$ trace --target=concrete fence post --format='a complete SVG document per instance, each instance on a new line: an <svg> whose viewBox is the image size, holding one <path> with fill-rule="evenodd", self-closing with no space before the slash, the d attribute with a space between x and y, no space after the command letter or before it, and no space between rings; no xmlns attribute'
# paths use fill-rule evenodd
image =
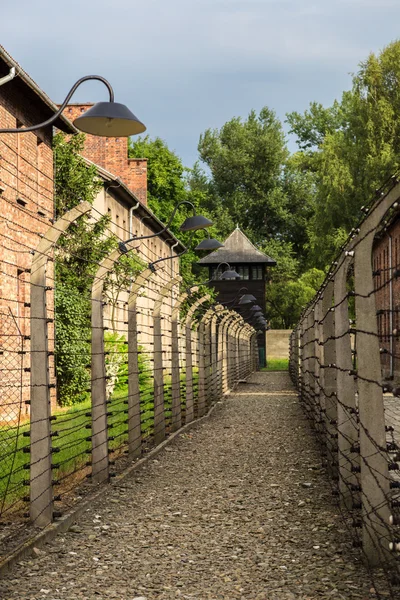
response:
<svg viewBox="0 0 400 600"><path fill-rule="evenodd" d="M356 403L356 388L353 373L350 327L346 285L349 266L353 260L351 256L342 255L339 260L339 267L335 274L334 283L336 358L337 375L336 377L337 409L338 457L339 488L341 501L347 509L353 509L354 487L359 483L355 467L360 467L359 455L354 451L358 442L358 431Z"/></svg>
<svg viewBox="0 0 400 600"><path fill-rule="evenodd" d="M193 355L192 332L192 327L194 315L197 309L204 303L211 300L211 296L207 294L197 300L190 308L186 316L185 325L186 356L186 412L185 423L188 423L192 421L194 417L194 404L193 381Z"/></svg>
<svg viewBox="0 0 400 600"><path fill-rule="evenodd" d="M162 343L162 324L161 311L163 302L175 285L179 284L183 280L179 275L169 281L167 284L162 287L154 304L153 313L154 358L154 441L156 446L165 439L165 417L164 394L163 352Z"/></svg>
<svg viewBox="0 0 400 600"><path fill-rule="evenodd" d="M335 343L335 310L333 306L334 281L330 280L323 291L322 304L322 327L323 361L324 367L321 374L324 392L324 409L326 440L327 462L328 471L333 478L337 478L337 415L336 380L337 370L335 367L336 362Z"/></svg>
<svg viewBox="0 0 400 600"><path fill-rule="evenodd" d="M188 298L189 294L185 292L178 297L173 307L171 318L171 370L172 402L171 409L172 415L171 428L173 432L180 428L182 423L181 410L180 374L180 359L179 336L179 317L182 303ZM197 287L192 287L190 293L191 295L197 292L199 288ZM185 373L186 385L187 383L187 374Z"/></svg>
<svg viewBox="0 0 400 600"><path fill-rule="evenodd" d="M91 390L92 434L92 481L97 484L108 480L109 473L108 438L107 409L106 378L104 342L104 329L103 296L105 279L113 269L115 264L121 256L121 251L116 249L103 259L94 277L91 294L91 312L92 350L91 373L92 377ZM128 250L137 249L137 242L131 242L128 246Z"/></svg>
<svg viewBox="0 0 400 600"><path fill-rule="evenodd" d="M207 310L199 322L198 329L199 366L199 377L198 400L198 416L200 417L204 415L206 410L209 381L210 351L210 343L209 322L214 311L213 307Z"/></svg>
<svg viewBox="0 0 400 600"><path fill-rule="evenodd" d="M355 300L357 327L357 375L359 398L360 442L361 472L360 476L363 518L363 548L370 565L377 565L388 558L388 545L387 526L391 512L390 503L390 487L388 465L388 456L386 452L386 439L382 381L375 294L371 293L374 289L372 266L372 247L375 234L381 221L391 206L400 199L400 184L396 183L386 196L378 199L369 211L368 217L362 222L354 247Z"/></svg>
<svg viewBox="0 0 400 600"><path fill-rule="evenodd" d="M152 269L148 268L138 275L135 281L132 285L128 301L128 451L131 458L137 458L141 456L142 449L140 392L138 338L137 313L137 299L143 286L149 281L153 274Z"/></svg>
<svg viewBox="0 0 400 600"><path fill-rule="evenodd" d="M227 342L227 323L230 318L230 311L227 311L227 313L222 319L219 325L219 354L221 358L221 394L222 396L226 394L228 390L228 365Z"/></svg>
<svg viewBox="0 0 400 600"><path fill-rule="evenodd" d="M77 218L91 211L91 205L86 201L66 213L47 230L37 247L34 254L31 267L30 288L31 320L30 325L31 347L31 395L30 430L30 517L35 526L43 528L53 520L53 498L51 462L51 427L50 418L51 414L49 368L48 329L48 315L46 299L46 291L51 288L46 287L46 269L50 252L60 237Z"/></svg>

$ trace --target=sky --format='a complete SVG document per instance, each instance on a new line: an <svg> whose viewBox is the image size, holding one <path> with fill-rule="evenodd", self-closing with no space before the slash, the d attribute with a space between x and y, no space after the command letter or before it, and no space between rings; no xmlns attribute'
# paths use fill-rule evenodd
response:
<svg viewBox="0 0 400 600"><path fill-rule="evenodd" d="M208 128L219 128L233 117L246 117L251 109L259 110L268 105L283 122L288 111L305 111L312 100L328 106L351 86L351 76L370 52L378 52L390 42L400 37L400 0L70 0L63 2L44 0L1 0L0 42L49 96L59 104L75 81L84 75L97 74L107 78L114 88L116 101L125 103L146 126L150 137L159 136L180 156L186 166L191 166L198 157L197 146L200 134ZM82 85L73 98L75 102L95 102L107 99L107 91L101 83L90 82ZM296 151L295 138L288 135L289 150Z"/></svg>

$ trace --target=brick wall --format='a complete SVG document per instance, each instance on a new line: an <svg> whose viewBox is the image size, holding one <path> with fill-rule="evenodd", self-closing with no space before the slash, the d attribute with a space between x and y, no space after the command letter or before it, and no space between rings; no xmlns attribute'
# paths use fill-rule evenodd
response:
<svg viewBox="0 0 400 600"><path fill-rule="evenodd" d="M142 158L128 159L128 137L113 138L101 137L86 134L85 145L83 155L88 159L95 163L121 179L143 204L147 205L147 159ZM94 105L92 104L75 104L67 106L64 112L65 116L72 121Z"/></svg>
<svg viewBox="0 0 400 600"><path fill-rule="evenodd" d="M0 134L0 186L4 189L0 193L0 245L2 249L0 260L0 361L3 374L0 405L0 422L8 422L15 419L21 389L19 385L22 368L22 402L29 400L30 394L29 354L30 316L29 306L30 296L29 284L32 253L51 224L54 216L52 135L51 128L37 133ZM0 127L14 127L30 125L45 119L40 110L40 103L28 102L18 85L13 82L0 87ZM48 291L47 296L49 317L53 317L53 291ZM53 347L54 333L53 324L49 323L49 350ZM49 286L53 284L53 266L50 261L47 272ZM54 380L54 364L51 364L51 379ZM23 405L24 414L28 414L28 405Z"/></svg>
<svg viewBox="0 0 400 600"><path fill-rule="evenodd" d="M374 275L374 283L376 291L376 304L380 345L383 351L381 357L384 379L388 379L390 375L390 356L386 351L390 351L390 341L392 336L392 344L394 375L395 381L400 382L400 359L396 357L400 356L400 279L396 274L396 270L400 269L400 217L393 222L388 231L391 237L392 253L392 272L389 268L389 250L390 238L385 232L375 241L372 255ZM390 280L392 278L393 312L390 314Z"/></svg>

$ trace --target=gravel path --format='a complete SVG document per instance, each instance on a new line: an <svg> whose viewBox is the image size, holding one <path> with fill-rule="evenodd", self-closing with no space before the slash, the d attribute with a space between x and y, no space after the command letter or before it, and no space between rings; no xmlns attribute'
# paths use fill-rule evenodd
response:
<svg viewBox="0 0 400 600"><path fill-rule="evenodd" d="M363 599L376 598L368 575L359 561L358 551L348 550L348 538L333 503L325 472L320 467L319 453L287 376L283 373L256 373L216 410L210 419L180 437L141 470L107 490L68 533L59 535L32 559L23 561L0 581L0 600L109 600L151 600L155 599L220 600L250 599L265 600Z"/></svg>

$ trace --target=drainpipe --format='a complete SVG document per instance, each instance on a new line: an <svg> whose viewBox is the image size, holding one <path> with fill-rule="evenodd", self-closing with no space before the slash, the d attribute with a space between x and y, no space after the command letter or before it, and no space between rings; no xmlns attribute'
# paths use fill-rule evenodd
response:
<svg viewBox="0 0 400 600"><path fill-rule="evenodd" d="M2 78L0 78L0 87L14 78L16 74L16 70L15 67L11 67L8 75L7 75Z"/></svg>
<svg viewBox="0 0 400 600"><path fill-rule="evenodd" d="M133 231L132 233L133 227L133 212L140 206L140 202L138 201L136 205L136 206L130 208L129 213L129 238L133 237Z"/></svg>
<svg viewBox="0 0 400 600"><path fill-rule="evenodd" d="M386 230L386 234L389 239L389 250L388 254L389 262L389 318L389 326L390 334L389 341L390 347L389 345L390 357L389 361L390 367L390 371L389 375L391 379L394 377L394 371L393 348L393 283L392 260L392 236Z"/></svg>

